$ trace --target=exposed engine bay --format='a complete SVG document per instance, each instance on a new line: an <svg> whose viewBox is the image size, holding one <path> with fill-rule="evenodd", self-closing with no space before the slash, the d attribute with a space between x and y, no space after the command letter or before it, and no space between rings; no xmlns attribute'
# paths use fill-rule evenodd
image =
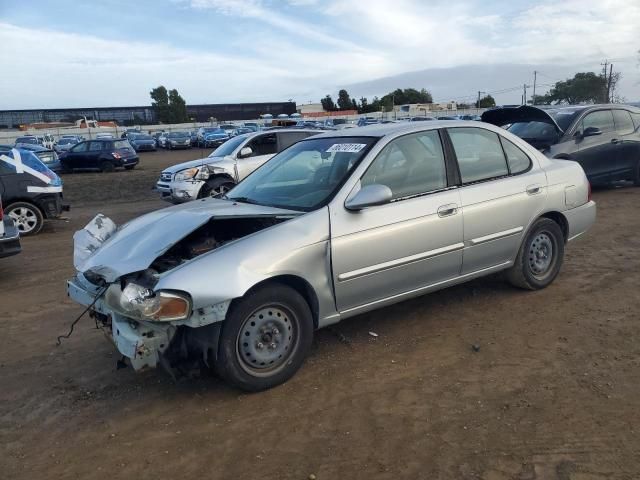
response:
<svg viewBox="0 0 640 480"><path fill-rule="evenodd" d="M190 234L174 245L162 255L153 261L150 267L154 272L163 273L177 267L183 263L222 246L227 243L254 233L290 219L290 216L267 216L263 217L243 217L218 219L214 218Z"/></svg>

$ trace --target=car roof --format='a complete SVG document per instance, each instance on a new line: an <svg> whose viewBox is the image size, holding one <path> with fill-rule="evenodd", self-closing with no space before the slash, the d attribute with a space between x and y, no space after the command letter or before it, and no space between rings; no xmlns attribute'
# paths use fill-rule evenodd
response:
<svg viewBox="0 0 640 480"><path fill-rule="evenodd" d="M478 126L481 122L468 121L464 120L435 120L426 122L404 122L398 123L374 124L358 127L341 130L334 130L319 134L316 138L351 137L374 137L381 138L387 136L393 136L406 133L442 128ZM486 127L486 124L481 125Z"/></svg>

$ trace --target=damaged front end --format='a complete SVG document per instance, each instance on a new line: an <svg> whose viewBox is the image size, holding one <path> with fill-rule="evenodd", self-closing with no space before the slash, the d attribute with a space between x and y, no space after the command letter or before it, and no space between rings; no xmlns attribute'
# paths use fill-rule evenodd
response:
<svg viewBox="0 0 640 480"><path fill-rule="evenodd" d="M181 233L175 232L183 219L179 210L174 213L174 224L165 225L166 233L159 231L157 222L160 217L154 212L156 223L142 217L118 229L112 221L100 215L74 235L74 264L79 273L67 282L68 295L77 302L90 308L90 314L136 371L163 365L171 374L202 364L211 367L216 358L221 323L225 318L233 298L225 298L218 302L205 305L192 298L189 291L156 289L158 283L184 265L231 242L287 220L294 216L286 212L268 214L264 213L215 217L209 212L207 219L187 211L187 227ZM132 257L128 268L122 257Z"/></svg>

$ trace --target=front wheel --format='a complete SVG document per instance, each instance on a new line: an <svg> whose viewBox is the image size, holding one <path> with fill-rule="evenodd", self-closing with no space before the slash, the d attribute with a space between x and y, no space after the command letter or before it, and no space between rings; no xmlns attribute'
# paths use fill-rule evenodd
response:
<svg viewBox="0 0 640 480"><path fill-rule="evenodd" d="M511 284L523 289L536 290L544 288L551 284L558 274L563 262L564 252L564 236L559 225L551 219L545 218L539 218L530 229L520 248L514 264L507 272L507 278Z"/></svg>
<svg viewBox="0 0 640 480"><path fill-rule="evenodd" d="M218 177L210 180L204 185L202 187L199 193L198 198L219 197L225 194L232 189L236 184L227 178Z"/></svg>
<svg viewBox="0 0 640 480"><path fill-rule="evenodd" d="M17 202L7 206L4 210L8 217L12 219L21 236L35 235L41 231L44 224L44 218L42 213L38 207L30 203L24 202Z"/></svg>
<svg viewBox="0 0 640 480"><path fill-rule="evenodd" d="M124 169L127 170L133 170L135 167L135 165L127 165L129 166L124 166Z"/></svg>
<svg viewBox="0 0 640 480"><path fill-rule="evenodd" d="M313 320L309 306L303 297L292 288L282 285L272 285L260 288L234 304L222 326L216 370L221 377L234 386L245 391L258 391L267 389L283 383L292 377L301 366L311 346L313 337Z"/></svg>

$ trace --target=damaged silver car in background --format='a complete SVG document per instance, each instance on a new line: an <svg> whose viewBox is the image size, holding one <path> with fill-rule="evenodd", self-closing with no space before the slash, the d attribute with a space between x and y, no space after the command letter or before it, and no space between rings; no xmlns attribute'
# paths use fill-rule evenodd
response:
<svg viewBox="0 0 640 480"><path fill-rule="evenodd" d="M504 269L512 284L527 289L543 289L555 279L562 264L565 244L587 230L595 220L595 207L583 169L575 162L550 160L522 140L500 128L481 123L439 121L381 125L327 133L303 140L275 156L220 199L208 198L153 212L117 228L107 217L99 216L75 236L75 277L68 281L68 295L88 308L135 370L161 365L172 373L198 364L213 368L232 385L251 392L284 383L299 369L311 345L314 330L358 314Z"/></svg>

